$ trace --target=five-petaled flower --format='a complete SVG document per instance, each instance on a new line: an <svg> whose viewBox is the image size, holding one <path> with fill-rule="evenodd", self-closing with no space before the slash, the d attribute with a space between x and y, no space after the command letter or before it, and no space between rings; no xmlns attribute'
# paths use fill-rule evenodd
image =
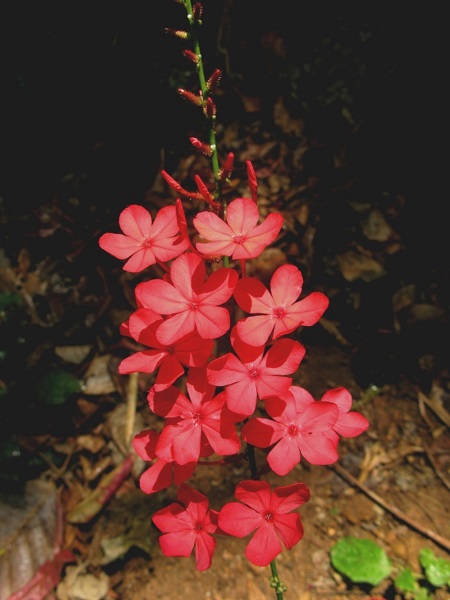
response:
<svg viewBox="0 0 450 600"><path fill-rule="evenodd" d="M279 475L283 476L290 472L300 461L302 456L311 464L326 465L334 463L338 457L337 448L339 437L333 429L337 421L339 412L335 404L328 402L316 402L308 391L297 386L291 386L288 392L281 396L266 398L265 403L265 410L272 419L260 418L253 418L245 424L242 431L242 435L245 441L257 447L264 448L274 445L267 457L268 463L272 470Z"/></svg>
<svg viewBox="0 0 450 600"><path fill-rule="evenodd" d="M150 348L135 353L123 359L119 365L118 370L120 374L127 374L135 372L151 373L158 369L157 375L154 387L156 392L167 388L186 372L184 367L199 367L205 365L212 351L214 341L202 339L195 331L175 342L171 346L162 344L157 340L157 329L165 321L161 316L150 309L140 308L131 314L127 322L121 326L123 334L128 335L141 344Z"/></svg>
<svg viewBox="0 0 450 600"><path fill-rule="evenodd" d="M329 299L321 292L312 292L300 301L296 301L302 292L303 278L301 272L296 266L286 264L279 267L272 276L269 291L262 282L255 278L251 277L240 279L233 294L238 305L247 313L260 313L240 320L237 325L237 330L240 338L248 344L259 346L265 344L272 333L272 339L276 339L293 331L300 326L309 326L317 323L329 305Z"/></svg>
<svg viewBox="0 0 450 600"><path fill-rule="evenodd" d="M219 513L218 523L220 529L229 534L240 538L244 537L257 530L246 547L246 556L250 562L258 566L267 566L282 550L281 540L288 550L299 542L303 535L303 528L299 514L293 511L310 499L310 491L304 483L297 483L286 486L276 487L272 492L269 483L262 481L253 481L247 480L239 483L236 488L235 497L243 503L232 502L225 505Z"/></svg>
<svg viewBox="0 0 450 600"><path fill-rule="evenodd" d="M150 467L141 474L139 482L140 487L143 492L149 494L155 493L167 488L173 483L177 486L189 479L194 473L197 463L196 461L191 462L184 465L180 465L174 461L170 453L156 457L156 448L159 438L159 433L153 430L144 430L134 436L132 443L135 451L138 456L145 461L153 461Z"/></svg>
<svg viewBox="0 0 450 600"><path fill-rule="evenodd" d="M213 255L230 256L234 260L256 258L269 245L275 240L283 224L283 216L278 213L270 213L263 222L258 225L259 211L254 201L248 198L237 198L228 205L226 211L226 222L214 213L206 211L200 212L193 220L194 226L202 237L209 241L196 243L197 250L205 255Z"/></svg>
<svg viewBox="0 0 450 600"><path fill-rule="evenodd" d="M228 353L210 362L207 367L208 381L214 385L226 386L226 392L227 404L231 411L246 416L252 415L256 407L257 399L264 399L270 396L284 394L292 384L292 378L284 376L294 373L298 367L305 354L305 348L298 342L291 339L281 339L276 341L264 355L264 346L257 348L244 343L240 340L234 327L231 332L230 337L231 343L236 354Z"/></svg>
<svg viewBox="0 0 450 600"><path fill-rule="evenodd" d="M161 550L165 556L185 557L190 556L195 546L196 560L196 568L201 571L208 569L211 565L216 542L213 536L217 529L218 512L209 508L208 499L202 494L194 490L186 484L182 484L179 488L177 496L179 503L173 503L155 513L152 518L153 523L163 532L159 539Z"/></svg>
<svg viewBox="0 0 450 600"><path fill-rule="evenodd" d="M368 429L369 423L367 419L360 413L356 411L350 411L352 404L352 397L349 391L343 387L339 387L327 391L322 397L320 401L333 403L339 408L339 415L337 421L333 427L334 431L341 436L345 438L351 438L359 435Z"/></svg>
<svg viewBox="0 0 450 600"><path fill-rule="evenodd" d="M158 262L167 262L183 253L189 247L189 242L180 235L174 206L168 206L159 210L154 220L148 210L138 205L130 205L121 212L119 218L119 226L123 233L105 233L99 239L99 244L102 249L119 259L128 259L122 268L126 271L137 273Z"/></svg>
<svg viewBox="0 0 450 600"><path fill-rule="evenodd" d="M238 453L240 448L240 441L236 431L235 423L241 419L240 415L233 414L225 405L226 399L224 392L214 397L215 387L207 382L205 368L190 368L188 375L186 385L189 398L176 387L172 386L160 392L155 392L153 387L149 392L148 399L150 409L156 414L165 418L165 426L162 431L154 453L159 456L169 455L180 465L197 462L200 456L208 456L214 452L224 456Z"/></svg>
<svg viewBox="0 0 450 600"><path fill-rule="evenodd" d="M198 256L191 253L187 253L180 256L172 262L170 269L170 281L154 279L138 284L135 289L135 293L138 304L142 307L149 308L162 315L170 315L159 327L156 333L157 340L163 345L170 345L196 330L203 339L215 339L226 333L230 326L230 313L226 307L221 306L231 298L239 276L236 271L230 268L222 267L214 271L206 278L206 267L204 261Z"/></svg>

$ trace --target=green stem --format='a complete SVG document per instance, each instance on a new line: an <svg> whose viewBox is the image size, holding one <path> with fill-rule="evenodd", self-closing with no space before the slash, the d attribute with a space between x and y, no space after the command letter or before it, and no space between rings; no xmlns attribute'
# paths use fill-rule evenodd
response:
<svg viewBox="0 0 450 600"><path fill-rule="evenodd" d="M272 575L270 585L275 589L277 600L283 600L284 596L283 593L287 589L285 585L279 578L275 559L273 559L270 564Z"/></svg>
<svg viewBox="0 0 450 600"><path fill-rule="evenodd" d="M207 83L205 75L200 44L197 29L200 24L193 19L192 8L192 4L191 0L186 0L185 5L190 26L190 33L193 46L193 50L198 59L197 70L201 92L205 102L208 94ZM210 124L209 135L209 144L213 151L210 158L215 182L215 200L222 201L222 183L220 179L220 168L218 156L215 128L215 116L207 118Z"/></svg>

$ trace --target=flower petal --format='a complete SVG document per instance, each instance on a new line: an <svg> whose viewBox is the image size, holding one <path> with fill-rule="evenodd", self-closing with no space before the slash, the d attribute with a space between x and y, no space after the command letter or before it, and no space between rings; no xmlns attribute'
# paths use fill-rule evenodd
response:
<svg viewBox="0 0 450 600"><path fill-rule="evenodd" d="M272 522L263 522L250 541L247 546L245 554L248 560L253 564L263 567L268 565L282 550L282 546L273 526Z"/></svg>
<svg viewBox="0 0 450 600"><path fill-rule="evenodd" d="M218 522L219 528L229 534L239 538L245 537L257 528L261 523L262 517L251 508L240 503L234 502L230 502L223 506L219 513Z"/></svg>
<svg viewBox="0 0 450 600"><path fill-rule="evenodd" d="M303 277L301 271L294 265L285 264L276 269L271 279L270 287L274 305L278 307L282 306L287 307L293 304L301 294L303 285Z"/></svg>

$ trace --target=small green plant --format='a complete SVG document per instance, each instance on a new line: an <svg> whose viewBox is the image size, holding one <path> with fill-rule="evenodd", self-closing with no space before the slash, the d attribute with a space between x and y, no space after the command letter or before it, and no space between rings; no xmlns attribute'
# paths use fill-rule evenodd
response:
<svg viewBox="0 0 450 600"><path fill-rule="evenodd" d="M369 539L362 539L351 536L346 536L338 541L332 548L330 554L332 566L353 583L368 584L372 586L377 586L391 576L392 566L387 554L382 547ZM406 567L398 571L392 582L395 589L405 600L424 600L431 599L433 590L450 587L450 560L437 557L430 548L422 548L419 554L419 561L423 570L421 573L414 573L410 567Z"/></svg>

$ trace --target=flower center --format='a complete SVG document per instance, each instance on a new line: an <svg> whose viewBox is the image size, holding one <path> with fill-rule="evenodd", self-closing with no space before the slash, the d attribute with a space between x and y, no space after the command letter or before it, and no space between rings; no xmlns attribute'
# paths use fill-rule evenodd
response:
<svg viewBox="0 0 450 600"><path fill-rule="evenodd" d="M272 316L275 318L281 319L285 317L286 313L284 307L276 307L272 309Z"/></svg>
<svg viewBox="0 0 450 600"><path fill-rule="evenodd" d="M194 526L194 530L197 531L201 531L202 529L202 524L200 522L196 522Z"/></svg>
<svg viewBox="0 0 450 600"><path fill-rule="evenodd" d="M270 513L266 513L264 517L266 521L271 521L273 519L273 515Z"/></svg>
<svg viewBox="0 0 450 600"><path fill-rule="evenodd" d="M194 413L193 416L193 420L195 421L195 425L197 425L202 421L203 417L203 415L199 413Z"/></svg>
<svg viewBox="0 0 450 600"><path fill-rule="evenodd" d="M297 436L299 432L299 428L295 425L290 425L288 428L288 435L295 437Z"/></svg>
<svg viewBox="0 0 450 600"><path fill-rule="evenodd" d="M235 235L232 237L233 241L237 244L243 244L244 240L245 242L244 235L244 234L240 233L242 234Z"/></svg>
<svg viewBox="0 0 450 600"><path fill-rule="evenodd" d="M191 301L190 307L192 310L196 310L198 307L198 306L197 302L193 301L192 303Z"/></svg>

